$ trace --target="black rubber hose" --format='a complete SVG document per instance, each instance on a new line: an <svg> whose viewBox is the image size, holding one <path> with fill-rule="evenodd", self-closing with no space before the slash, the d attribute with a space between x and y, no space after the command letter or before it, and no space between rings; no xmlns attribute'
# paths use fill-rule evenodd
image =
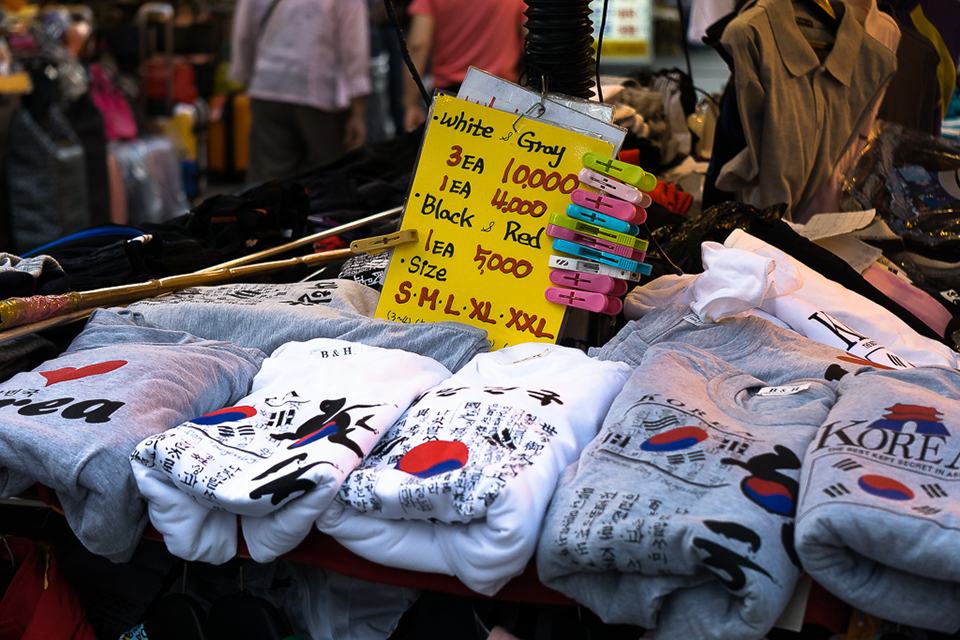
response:
<svg viewBox="0 0 960 640"><path fill-rule="evenodd" d="M524 45L524 72L520 84L542 92L545 80L548 90L582 98L591 98L595 76L593 42L593 29L589 0L526 0L527 33Z"/></svg>

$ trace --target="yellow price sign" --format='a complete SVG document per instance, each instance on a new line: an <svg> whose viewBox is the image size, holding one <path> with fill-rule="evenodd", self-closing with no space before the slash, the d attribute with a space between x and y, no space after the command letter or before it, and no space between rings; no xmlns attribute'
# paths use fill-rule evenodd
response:
<svg viewBox="0 0 960 640"><path fill-rule="evenodd" d="M404 323L458 321L486 329L494 349L526 341L557 342L566 307L546 300L543 292L550 286L548 261L552 241L546 233L550 213L563 213L570 202L570 193L580 185L577 176L583 154L590 151L611 157L614 146L598 138L447 96L436 97L407 200L400 229L415 229L420 240L394 248L375 316Z"/></svg>

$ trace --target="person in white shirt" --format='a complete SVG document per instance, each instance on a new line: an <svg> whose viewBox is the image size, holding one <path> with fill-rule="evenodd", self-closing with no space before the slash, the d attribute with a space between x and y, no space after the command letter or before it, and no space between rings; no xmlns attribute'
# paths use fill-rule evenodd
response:
<svg viewBox="0 0 960 640"><path fill-rule="evenodd" d="M288 177L309 168L326 164L363 144L366 138L366 96L370 93L368 12L365 0L239 0L236 5L231 41L231 77L246 83L251 102L250 158L246 180L252 182Z"/></svg>

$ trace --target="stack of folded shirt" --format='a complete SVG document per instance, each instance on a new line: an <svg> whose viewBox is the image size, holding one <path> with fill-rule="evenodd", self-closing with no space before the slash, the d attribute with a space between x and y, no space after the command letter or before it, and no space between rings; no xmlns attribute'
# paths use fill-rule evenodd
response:
<svg viewBox="0 0 960 640"><path fill-rule="evenodd" d="M626 364L593 360L578 350L552 344L524 343L477 356L461 370L417 399L386 433L379 444L343 484L336 501L317 522L317 526L357 554L385 565L457 576L469 588L490 596L523 570L534 552L543 517L560 472L578 457L583 447L594 437L612 401L631 372Z"/></svg>
<svg viewBox="0 0 960 640"><path fill-rule="evenodd" d="M857 608L890 621L948 633L960 630L960 556L954 552L960 540L960 371L936 365L901 371L865 368L839 380L839 398L806 453L803 464L796 534L797 551L806 571L823 586Z"/></svg>
<svg viewBox="0 0 960 640"><path fill-rule="evenodd" d="M320 338L304 342L288 343L275 351L257 374L250 393L237 404L192 419L172 429L141 441L131 459L139 487L148 501L151 520L172 553L185 559L224 563L237 553L237 513L250 556L264 563L294 548L311 530L313 523L334 497L344 478L356 467L392 423L418 395L447 378L451 373L436 361L406 351L373 347L340 340Z"/></svg>

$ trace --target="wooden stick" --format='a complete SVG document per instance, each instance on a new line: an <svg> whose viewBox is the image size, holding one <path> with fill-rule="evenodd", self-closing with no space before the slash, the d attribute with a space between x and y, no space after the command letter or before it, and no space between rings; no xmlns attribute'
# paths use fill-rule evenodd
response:
<svg viewBox="0 0 960 640"><path fill-rule="evenodd" d="M229 268L253 263L263 259L282 254L293 249L303 246L359 228L378 221L386 219L402 211L404 207L400 206L373 215L295 240L289 243L228 261L199 271L198 273L214 271L221 268Z"/></svg>
<svg viewBox="0 0 960 640"><path fill-rule="evenodd" d="M220 268L215 271L176 275L135 284L104 288L81 292L71 292L62 296L34 296L30 298L13 298L0 302L0 329L8 329L0 334L0 345L18 336L39 330L36 326L42 321L63 317L89 309L125 304L194 286L215 285L251 276L259 276L277 272L299 265L314 266L335 262L355 255L351 249L339 249L289 259L229 268ZM36 311L43 307L49 307L49 310ZM12 328L22 329L14 334Z"/></svg>
<svg viewBox="0 0 960 640"><path fill-rule="evenodd" d="M337 261L354 255L350 249L336 250L251 266L266 268L262 272L239 269L263 259L284 253L388 218L402 212L403 207L399 206L281 245L194 272L141 283L66 294L62 296L35 296L31 298L13 298L0 302L0 346L20 336L59 326L88 317L94 308L124 304L189 287L220 283L250 275L263 275L285 269L298 264L319 265ZM197 276L215 274L223 278L206 281L193 279Z"/></svg>

